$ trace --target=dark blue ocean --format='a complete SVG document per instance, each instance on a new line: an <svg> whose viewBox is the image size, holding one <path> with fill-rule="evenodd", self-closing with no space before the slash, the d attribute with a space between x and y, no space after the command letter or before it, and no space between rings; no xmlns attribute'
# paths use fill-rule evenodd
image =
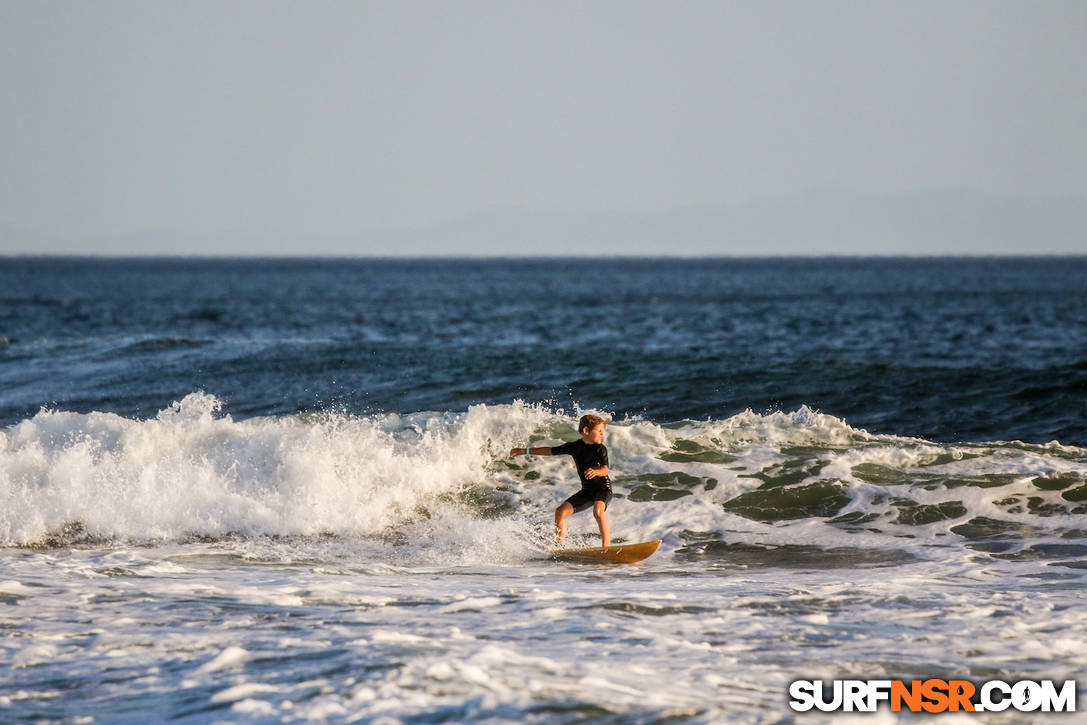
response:
<svg viewBox="0 0 1087 725"><path fill-rule="evenodd" d="M795 679L836 679L1074 680L1082 713L1087 693L1087 259L652 259L498 260L0 259L0 722L217 723L737 723L769 725L830 721L791 711L787 692ZM651 559L627 567L554 560L553 511L578 486L573 464L562 456L509 457L512 446L550 447L576 438L577 415L604 416L614 498L607 510L614 542L663 541ZM988 725L1079 721L1031 709L1033 703L969 720ZM592 546L600 540L591 514L571 516L569 545ZM871 722L916 722L884 707Z"/></svg>
<svg viewBox="0 0 1087 725"><path fill-rule="evenodd" d="M809 407L868 430L945 441L1009 440L1087 442L1087 258L945 259L791 259L372 260L6 259L0 262L0 424L11 425L43 408L145 417L196 390L214 394L236 418L332 410L355 413L463 410L476 403L542 402L565 409L578 405L661 422L724 418L746 409L761 412Z"/></svg>

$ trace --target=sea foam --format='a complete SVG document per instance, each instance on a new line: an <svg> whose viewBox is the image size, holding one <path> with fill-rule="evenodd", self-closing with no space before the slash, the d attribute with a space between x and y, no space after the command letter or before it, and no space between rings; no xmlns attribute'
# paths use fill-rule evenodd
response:
<svg viewBox="0 0 1087 725"><path fill-rule="evenodd" d="M239 422L219 413L222 404L212 396L194 392L149 420L132 420L112 414L43 411L0 434L0 543L23 545L42 541L67 530L91 537L153 539L191 536L256 535L374 534L414 517L460 487L483 478L485 465L507 445L496 443L538 423L541 413L525 406L510 406L499 415L483 406L454 414L386 415L366 418L336 414L309 417L258 418Z"/></svg>

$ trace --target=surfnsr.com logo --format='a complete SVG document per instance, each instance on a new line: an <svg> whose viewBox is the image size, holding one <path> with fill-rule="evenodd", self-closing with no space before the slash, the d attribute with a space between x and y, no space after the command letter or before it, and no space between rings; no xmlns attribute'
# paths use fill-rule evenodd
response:
<svg viewBox="0 0 1087 725"><path fill-rule="evenodd" d="M1007 682L993 679L978 686L967 680L927 679L907 682L900 680L834 680L828 685L820 680L798 680L791 683L789 690L791 710L805 713L813 708L826 712L875 712L881 703L887 702L892 712L908 711L917 713L968 712L1000 712L1010 708L1022 712L1076 712L1076 681L1066 680L1059 686L1050 680Z"/></svg>

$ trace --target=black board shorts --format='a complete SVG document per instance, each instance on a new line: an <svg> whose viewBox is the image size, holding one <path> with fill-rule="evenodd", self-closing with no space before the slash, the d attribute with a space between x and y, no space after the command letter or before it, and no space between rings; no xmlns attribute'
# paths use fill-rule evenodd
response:
<svg viewBox="0 0 1087 725"><path fill-rule="evenodd" d="M604 501L606 509L612 498L612 491L610 485L600 485L602 486L583 487L576 493L566 499L564 503L569 503L573 508L575 513L592 508L597 501Z"/></svg>

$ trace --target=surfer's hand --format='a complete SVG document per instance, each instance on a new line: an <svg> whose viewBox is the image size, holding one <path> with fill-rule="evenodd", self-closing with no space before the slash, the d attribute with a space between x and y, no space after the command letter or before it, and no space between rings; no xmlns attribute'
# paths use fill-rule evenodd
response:
<svg viewBox="0 0 1087 725"><path fill-rule="evenodd" d="M596 477L597 473L595 469L590 468L586 469L585 476L588 480Z"/></svg>
<svg viewBox="0 0 1087 725"><path fill-rule="evenodd" d="M514 448L509 452L510 457L514 457L522 455L526 452L524 448Z"/></svg>

